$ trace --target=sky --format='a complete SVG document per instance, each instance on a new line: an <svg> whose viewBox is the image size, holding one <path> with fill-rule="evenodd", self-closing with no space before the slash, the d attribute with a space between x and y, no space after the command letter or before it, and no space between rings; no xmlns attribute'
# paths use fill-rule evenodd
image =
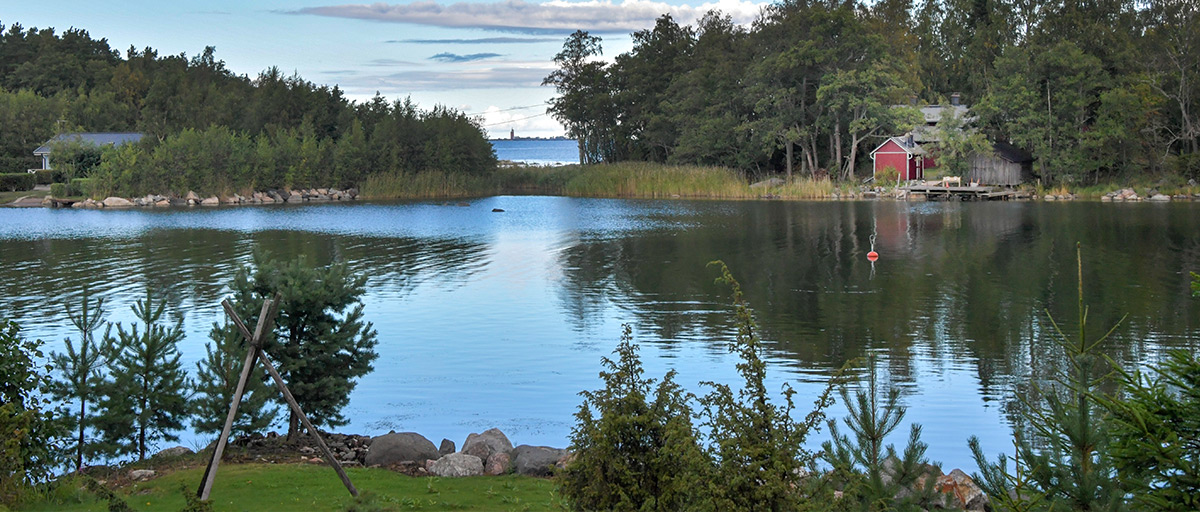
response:
<svg viewBox="0 0 1200 512"><path fill-rule="evenodd" d="M336 0L289 1L275 0L152 1L0 0L0 22L9 27L17 22L26 28L82 29L123 53L129 48L153 47L161 55L186 53L190 58L211 45L230 71L253 78L272 65L314 83L340 87L349 99L362 102L379 93L391 100L409 97L425 110L439 103L479 117L491 137L507 137L511 129L519 136L541 137L562 135L566 130L546 112L546 104L555 94L553 87L539 84L554 68L553 59L568 35L579 29L601 37L605 60L631 49L631 32L652 28L656 17L669 12L677 22L688 25L713 8L732 16L734 23L750 23L766 3L749 0L547 0L426 0L368 3L340 3Z"/></svg>

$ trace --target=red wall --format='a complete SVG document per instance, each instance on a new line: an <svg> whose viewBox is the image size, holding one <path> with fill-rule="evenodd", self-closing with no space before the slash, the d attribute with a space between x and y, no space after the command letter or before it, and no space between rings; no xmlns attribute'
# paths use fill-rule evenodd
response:
<svg viewBox="0 0 1200 512"><path fill-rule="evenodd" d="M918 179L917 168L917 159L910 160L902 148L893 141L888 141L885 145L880 148L875 154L874 160L875 164L874 172L879 173L890 165L901 172L900 180L905 180Z"/></svg>

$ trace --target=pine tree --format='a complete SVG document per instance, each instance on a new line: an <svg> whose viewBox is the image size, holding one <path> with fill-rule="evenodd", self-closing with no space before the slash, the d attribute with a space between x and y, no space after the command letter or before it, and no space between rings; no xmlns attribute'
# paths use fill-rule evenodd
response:
<svg viewBox="0 0 1200 512"><path fill-rule="evenodd" d="M88 416L87 403L98 399L99 390L104 380L102 369L107 363L106 355L110 350L104 342L108 339L108 332L97 342L95 334L102 324L105 313L103 297L92 302L87 286L83 290L80 309L73 313L69 305L64 306L69 319L79 332L78 350L70 338L64 340L66 353L52 353L51 358L55 367L61 371L62 378L53 382L49 388L52 397L60 401L78 401L78 416L67 416L68 426L78 431L75 466L77 471L82 469L85 456L94 454L95 450L87 445L85 434L92 421Z"/></svg>
<svg viewBox="0 0 1200 512"><path fill-rule="evenodd" d="M193 428L199 433L216 433L221 431L239 379L248 346L240 332L231 322L220 324L214 323L209 335L213 343L206 345L206 357L196 363L197 371L196 397L193 401ZM232 429L233 435L246 435L266 429L273 423L278 412L277 408L269 405L274 387L267 383L261 366L256 363L246 384Z"/></svg>
<svg viewBox="0 0 1200 512"><path fill-rule="evenodd" d="M1113 372L1110 362L1097 353L1096 348L1117 328L1116 324L1104 335L1094 340L1087 339L1087 310L1083 302L1082 263L1080 250L1077 244L1078 286L1078 335L1072 340L1051 317L1057 342L1066 354L1067 368L1059 371L1049 386L1034 386L1035 394L1042 396L1040 401L1024 401L1022 413L1028 422L1027 430L1016 434L1013 474L1008 471L1006 455L1000 454L995 464L987 461L974 435L969 440L969 446L981 471L974 479L1002 510L1071 510L1076 511L1125 510L1125 496L1118 479L1110 450L1109 420L1098 398L1100 386L1111 379Z"/></svg>
<svg viewBox="0 0 1200 512"><path fill-rule="evenodd" d="M95 422L102 435L104 451L114 455L136 454L139 460L144 460L148 449L158 441L176 441L180 438L174 433L183 428L188 411L191 385L182 366L176 345L184 337L181 320L169 328L161 324L165 308L165 301L155 303L149 289L146 298L137 302L132 309L145 328L140 331L136 322L129 331L117 323L117 339L112 339L111 372L100 407L102 411Z"/></svg>
<svg viewBox="0 0 1200 512"><path fill-rule="evenodd" d="M827 477L845 490L845 499L838 503L849 508L899 510L915 510L930 509L937 496L934 484L938 471L929 471L930 467L924 455L928 445L920 441L921 426L915 423L911 425L908 443L902 454L898 454L893 445L884 445L884 439L902 423L906 410L899 402L899 390L891 387L885 394L878 386L874 362L871 361L865 389L855 392L852 400L848 388L844 387L839 392L850 414L842 420L852 435L841 434L835 421L829 420L832 441L823 442L823 457L832 468Z"/></svg>
<svg viewBox="0 0 1200 512"><path fill-rule="evenodd" d="M274 261L266 254L254 254L255 270L251 279L245 269L232 285L237 300L234 308L252 330L263 298L280 295L279 314L273 334L264 340L265 348L298 403L314 425L340 426L348 422L341 413L356 385L355 379L372 371L371 362L379 356L374 350L377 339L371 323L363 321L363 306L360 299L365 289L366 276L352 276L346 263L334 263L325 267L311 267L303 257L289 262ZM289 440L300 432L299 417L292 411L289 418Z"/></svg>

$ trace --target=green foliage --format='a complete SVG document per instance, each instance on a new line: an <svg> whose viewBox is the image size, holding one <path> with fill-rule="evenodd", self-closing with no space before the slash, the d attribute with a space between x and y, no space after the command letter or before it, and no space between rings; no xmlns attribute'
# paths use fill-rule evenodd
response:
<svg viewBox="0 0 1200 512"><path fill-rule="evenodd" d="M55 183L50 185L50 195L57 198L63 198L68 196L68 189L69 185L65 183Z"/></svg>
<svg viewBox="0 0 1200 512"><path fill-rule="evenodd" d="M20 327L14 322L0 319L0 417L0 507L15 505L32 485L45 481L59 464L57 457L57 441L65 432L58 414L40 394L50 382L50 366L39 366L38 360L43 358L40 340L27 340L20 336Z"/></svg>
<svg viewBox="0 0 1200 512"><path fill-rule="evenodd" d="M1028 425L1016 434L1013 472L1009 473L1006 455L1000 454L996 463L988 462L973 436L968 443L983 476L974 478L990 496L1001 496L1012 510L1125 510L1124 491L1119 484L1110 447L1109 421L1097 396L1100 386L1111 380L1112 370L1109 362L1097 353L1097 348L1117 326L1093 341L1087 338L1087 309L1083 303L1082 262L1080 249L1077 244L1079 333L1072 340L1051 317L1055 339L1066 355L1067 368L1059 370L1048 386L1034 385L1033 391L1041 399L1027 400L1021 412ZM1010 498L1010 492L1020 492L1017 498Z"/></svg>
<svg viewBox="0 0 1200 512"><path fill-rule="evenodd" d="M727 385L710 382L704 383L714 389L701 399L703 426L708 428L712 455L716 461L715 474L714 507L721 510L795 510L803 504L806 495L799 489L806 484L802 476L814 468L814 455L803 447L808 434L818 429L824 418L824 411L832 402L831 394L836 378L815 401L815 408L799 424L791 418L794 391L785 383L783 392L785 404L781 406L772 403L765 386L766 364L758 354L762 349L753 318L740 286L724 262L709 263L720 269L721 276L716 280L731 287L738 331L730 350L739 355L738 372L744 379L744 386L736 392Z"/></svg>
<svg viewBox="0 0 1200 512"><path fill-rule="evenodd" d="M78 178L85 178L91 175L92 171L99 165L102 153L106 150L77 138L72 139L54 140L50 145L51 152L50 159L50 165L58 176L68 181Z"/></svg>
<svg viewBox="0 0 1200 512"><path fill-rule="evenodd" d="M595 391L582 391L584 400L576 414L577 423L572 432L570 449L576 456L559 477L560 491L573 510L671 511L695 509L706 497L706 486L711 484L711 465L696 439L696 432L692 424L691 396L673 382L674 371L668 372L656 387L655 380L643 377L643 368L627 324L620 343L614 353L617 359L603 358L602 363L606 370L599 374L605 386Z"/></svg>
<svg viewBox="0 0 1200 512"><path fill-rule="evenodd" d="M945 175L965 177L970 173L970 165L972 157L977 154L991 155L992 147L983 133L968 125L967 120L962 118L953 110L945 110L937 126L938 140L933 146L935 150L935 155L939 170Z"/></svg>
<svg viewBox="0 0 1200 512"><path fill-rule="evenodd" d="M68 196L95 196L97 191L94 188L95 179L91 178L75 178L70 180L68 190Z"/></svg>
<svg viewBox="0 0 1200 512"><path fill-rule="evenodd" d="M1193 297L1200 298L1200 274L1193 272L1189 272L1192 279L1190 286Z"/></svg>
<svg viewBox="0 0 1200 512"><path fill-rule="evenodd" d="M180 361L177 343L183 339L182 320L169 327L162 324L166 301L156 302L148 289L146 297L131 308L144 327L141 331L135 322L128 331L117 323L117 337L106 339L105 343L111 343L110 373L95 424L103 439L100 449L109 454L120 455L135 454L138 460L145 460L148 451L159 441L178 441L177 431L183 428L189 409L190 383Z"/></svg>
<svg viewBox="0 0 1200 512"><path fill-rule="evenodd" d="M25 191L32 190L36 184L36 178L34 174L23 172L18 173L6 173L0 174L0 191Z"/></svg>
<svg viewBox="0 0 1200 512"><path fill-rule="evenodd" d="M1131 493L1138 510L1185 511L1200 509L1200 358L1187 350L1175 350L1168 353L1164 362L1148 371L1121 372L1120 380L1124 395L1101 397L1101 402L1111 414L1111 454L1121 481Z"/></svg>
<svg viewBox="0 0 1200 512"><path fill-rule="evenodd" d="M900 425L907 409L899 404L899 390L891 387L885 391L878 386L874 361L870 361L866 387L855 392L852 400L847 385L840 388L840 394L850 414L842 420L853 438L841 433L833 419L828 422L832 440L824 442L822 456L831 466L827 479L844 490L843 504L849 509L876 510L923 510L932 508L936 498L940 497L935 488L937 473L924 456L928 445L920 441L921 426L915 423L911 425L908 443L902 454L898 454L893 445L884 445L884 439Z"/></svg>
<svg viewBox="0 0 1200 512"><path fill-rule="evenodd" d="M217 433L221 431L237 386L249 346L236 326L227 321L223 324L214 323L209 335L213 343L205 345L206 357L197 363L196 398L192 401L193 415L192 427L199 433ZM232 432L235 437L263 431L273 423L278 411L269 402L278 391L265 381L265 372L260 364L254 363L254 367L247 382L233 423Z"/></svg>
<svg viewBox="0 0 1200 512"><path fill-rule="evenodd" d="M70 338L64 339L65 353L51 352L51 361L61 373L61 378L55 380L48 389L56 401L78 403L78 414L68 416L68 427L77 430L75 469L81 470L87 457L94 455L96 451L94 447L88 444L85 435L88 428L92 426L93 420L88 414L87 403L98 400L104 381L103 370L107 364L111 349L109 332L98 341L95 334L104 323L104 298L92 300L86 285L82 293L80 308L73 312L69 304L64 305L68 317L79 333L78 346Z"/></svg>
<svg viewBox="0 0 1200 512"><path fill-rule="evenodd" d="M263 298L279 296L281 301L274 335L266 338L264 348L273 360L296 400L314 425L340 426L347 423L340 410L349 402L349 395L356 385L355 379L372 371L371 362L379 356L374 350L378 338L370 322L363 322L362 297L367 276L352 276L346 263L336 262L324 267L311 267L304 257L288 262L273 260L267 254L256 253L253 259L255 271L240 270L232 285L236 297L235 310L253 331ZM289 422L289 439L300 432L299 418L292 412Z"/></svg>
<svg viewBox="0 0 1200 512"><path fill-rule="evenodd" d="M34 175L36 180L36 184L41 185L49 185L55 182L56 175L56 171L49 169L42 169L34 171Z"/></svg>

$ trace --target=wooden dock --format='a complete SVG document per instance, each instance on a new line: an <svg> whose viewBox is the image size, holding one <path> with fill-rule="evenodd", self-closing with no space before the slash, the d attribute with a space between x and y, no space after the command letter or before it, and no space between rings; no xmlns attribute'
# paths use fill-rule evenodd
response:
<svg viewBox="0 0 1200 512"><path fill-rule="evenodd" d="M905 186L900 188L910 197L920 195L929 200L958 200L962 201L979 200L1008 200L1017 196L1017 192L1009 188L988 186L977 186L945 185L940 184L922 184Z"/></svg>

